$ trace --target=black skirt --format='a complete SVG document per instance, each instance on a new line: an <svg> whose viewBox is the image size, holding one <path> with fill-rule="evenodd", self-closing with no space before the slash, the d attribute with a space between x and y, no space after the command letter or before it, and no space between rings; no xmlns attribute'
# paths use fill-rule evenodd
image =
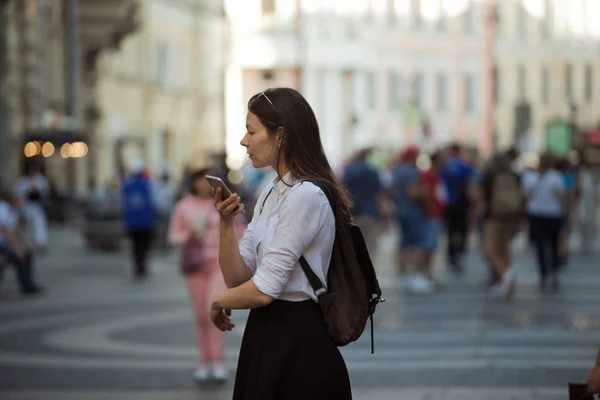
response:
<svg viewBox="0 0 600 400"><path fill-rule="evenodd" d="M235 400L292 400L296 399L309 400L346 400L352 398L350 382L345 363L338 349L325 330L322 315L318 305L314 301L292 302L277 300L268 306L251 310L245 329L238 362L233 398Z"/></svg>

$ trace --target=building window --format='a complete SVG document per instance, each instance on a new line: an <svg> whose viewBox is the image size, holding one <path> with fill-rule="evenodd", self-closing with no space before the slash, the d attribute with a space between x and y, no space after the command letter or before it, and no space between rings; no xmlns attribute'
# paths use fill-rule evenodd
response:
<svg viewBox="0 0 600 400"><path fill-rule="evenodd" d="M447 22L446 13L444 6L444 0L437 0L437 10L438 18L436 22L436 26L437 30L442 31L446 31L448 26Z"/></svg>
<svg viewBox="0 0 600 400"><path fill-rule="evenodd" d="M414 105L421 107L423 100L423 77L421 73L417 73L413 78L411 92L411 100Z"/></svg>
<svg viewBox="0 0 600 400"><path fill-rule="evenodd" d="M497 66L494 66L492 72L492 95L493 103L498 105L500 96L499 91L499 70Z"/></svg>
<svg viewBox="0 0 600 400"><path fill-rule="evenodd" d="M572 66L570 65L566 65L565 72L565 93L567 97L568 100L573 100L573 76Z"/></svg>
<svg viewBox="0 0 600 400"><path fill-rule="evenodd" d="M374 109L375 107L375 98L376 94L375 85L375 76L373 72L368 72L366 75L366 89L367 105L369 109Z"/></svg>
<svg viewBox="0 0 600 400"><path fill-rule="evenodd" d="M447 78L445 74L439 73L436 78L436 107L438 111L446 111L448 106L447 101Z"/></svg>
<svg viewBox="0 0 600 400"><path fill-rule="evenodd" d="M266 15L269 14L274 14L275 12L275 0L262 0L262 13Z"/></svg>
<svg viewBox="0 0 600 400"><path fill-rule="evenodd" d="M464 106L466 112L473 112L475 108L475 90L474 79L471 73L467 73L464 78Z"/></svg>
<svg viewBox="0 0 600 400"><path fill-rule="evenodd" d="M168 49L166 43L162 42L158 42L156 46L156 81L157 85L161 88L165 88L167 84L168 74Z"/></svg>
<svg viewBox="0 0 600 400"><path fill-rule="evenodd" d="M401 96L401 78L399 74L395 72L391 72L389 76L390 81L389 84L389 105L390 109L394 109L400 106L402 101Z"/></svg>
<svg viewBox="0 0 600 400"><path fill-rule="evenodd" d="M543 104L548 105L550 101L549 88L549 72L548 68L544 67L542 68L541 79L541 94L542 102Z"/></svg>
<svg viewBox="0 0 600 400"><path fill-rule="evenodd" d="M525 38L527 34L527 13L525 9L524 3L522 0L517 3L516 2L517 10L517 26L519 38Z"/></svg>
<svg viewBox="0 0 600 400"><path fill-rule="evenodd" d="M545 10L544 16L541 21L541 34L543 39L547 39L550 37L550 33L552 29L552 5L550 0L544 0L544 12Z"/></svg>
<svg viewBox="0 0 600 400"><path fill-rule="evenodd" d="M586 100L588 103L592 103L593 99L593 88L594 84L593 75L593 71L592 66L588 65L585 69L585 96Z"/></svg>
<svg viewBox="0 0 600 400"><path fill-rule="evenodd" d="M527 80L526 82L527 77L526 70L524 66L519 66L518 69L518 75L517 82L518 86L517 90L520 98L520 100L525 100L527 96Z"/></svg>
<svg viewBox="0 0 600 400"><path fill-rule="evenodd" d="M468 34L470 34L474 33L474 19L473 4L472 0L467 1L467 6L463 15L463 22L464 32Z"/></svg>
<svg viewBox="0 0 600 400"><path fill-rule="evenodd" d="M412 7L413 5L413 26L417 28L421 28L423 24L423 18L421 6L421 1L415 1L413 0Z"/></svg>

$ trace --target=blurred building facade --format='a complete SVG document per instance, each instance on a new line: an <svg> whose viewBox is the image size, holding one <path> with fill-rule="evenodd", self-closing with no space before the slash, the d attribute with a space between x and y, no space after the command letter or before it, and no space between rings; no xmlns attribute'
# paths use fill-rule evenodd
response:
<svg viewBox="0 0 600 400"><path fill-rule="evenodd" d="M101 52L109 48L117 47L123 38L138 28L137 1L127 0L3 0L1 9L5 22L1 39L6 47L4 76L0 76L4 82L6 90L4 94L8 105L5 117L8 123L0 134L5 138L2 142L2 147L9 148L10 158L3 161L2 170L9 171L4 178L13 180L21 173L24 162L24 146L30 139L48 143L42 156L41 150L28 153L31 159L41 163L51 183L75 193L82 193L86 190L90 172L95 169L95 126L99 117L95 97L97 78L95 71L96 59ZM62 146L74 142L83 143L86 149L74 158L69 151L60 151Z"/></svg>
<svg viewBox="0 0 600 400"><path fill-rule="evenodd" d="M500 146L506 146L514 140L522 145L523 151L535 151L544 148L546 127L549 122L560 121L570 122L582 129L599 126L600 120L600 25L597 20L600 15L600 2L596 0L516 0L506 1L498 1L498 18L494 51L494 120Z"/></svg>
<svg viewBox="0 0 600 400"><path fill-rule="evenodd" d="M565 100L565 85L570 85L578 111L575 117L579 123L591 123L596 118L598 79L593 78L599 73L598 30L591 18L600 3L595 0L429 0L324 1L309 0L227 0L226 8L231 27L231 54L227 71L227 145L234 163L242 163L244 155L238 144L244 125L245 102L253 94L268 87L287 86L298 88L305 94L318 116L326 150L335 165L350 155L355 142L373 142L392 151L411 142L430 148L455 139L486 151L512 144L523 136L522 129L538 133L551 118L564 118L571 108ZM529 102L529 126L522 115L521 100ZM543 147L538 134L533 144L535 150Z"/></svg>
<svg viewBox="0 0 600 400"><path fill-rule="evenodd" d="M2 0L7 50L7 98L10 139L0 143L10 147L11 180L23 172L24 161L40 161L51 182L75 195L85 195L92 183L107 183L118 178L118 162L122 157L126 163L137 153L144 157L152 171L156 172L165 164L175 176L185 165L204 162L208 151L223 150L224 57L227 47L222 1L188 0ZM52 152L32 151L24 145L33 140L53 143ZM83 143L85 151L76 157L61 148L74 142Z"/></svg>
<svg viewBox="0 0 600 400"><path fill-rule="evenodd" d="M159 172L165 165L176 179L185 165L206 162L207 153L222 150L224 137L223 94L224 81L223 70L227 30L223 20L222 1L178 0L147 0L140 4L142 28L124 40L120 48L105 52L100 57L98 67L99 80L97 101L102 115L98 125L99 166L98 177L100 183L115 179L117 157L122 157L125 164L137 154L144 157L151 171Z"/></svg>

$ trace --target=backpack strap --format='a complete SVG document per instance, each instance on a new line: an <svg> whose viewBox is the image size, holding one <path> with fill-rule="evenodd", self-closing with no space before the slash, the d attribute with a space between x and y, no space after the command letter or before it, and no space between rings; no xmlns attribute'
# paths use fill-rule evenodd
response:
<svg viewBox="0 0 600 400"><path fill-rule="evenodd" d="M328 292L325 286L317 276L308 263L304 256L300 256L299 262L317 298Z"/></svg>
<svg viewBox="0 0 600 400"><path fill-rule="evenodd" d="M258 214L262 214L262 212L266 203L267 200L271 194L274 188L274 185L269 191L267 195L265 197L261 206L260 213Z"/></svg>
<svg viewBox="0 0 600 400"><path fill-rule="evenodd" d="M327 293L327 289L321 280L317 276L313 270L308 263L304 256L300 256L299 262L317 298ZM312 183L323 191L327 198L333 211L335 210L333 201L327 190L317 181L310 180L306 180L302 182L310 182Z"/></svg>

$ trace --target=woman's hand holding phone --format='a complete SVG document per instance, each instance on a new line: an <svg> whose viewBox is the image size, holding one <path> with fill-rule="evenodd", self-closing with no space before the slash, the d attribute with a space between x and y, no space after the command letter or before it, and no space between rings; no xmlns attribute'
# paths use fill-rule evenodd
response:
<svg viewBox="0 0 600 400"><path fill-rule="evenodd" d="M222 222L229 223L234 223L236 216L244 212L244 206L241 202L240 196L235 193L225 199L222 198L223 193L222 188L218 187L215 191L213 188L214 202L215 206L221 217Z"/></svg>

